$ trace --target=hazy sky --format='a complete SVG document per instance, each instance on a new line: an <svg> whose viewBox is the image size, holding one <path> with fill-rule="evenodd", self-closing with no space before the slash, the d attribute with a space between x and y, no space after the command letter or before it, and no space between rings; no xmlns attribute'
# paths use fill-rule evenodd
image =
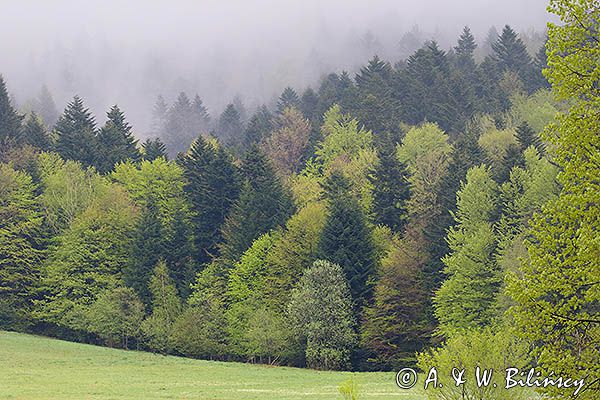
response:
<svg viewBox="0 0 600 400"><path fill-rule="evenodd" d="M518 31L543 30L549 17L545 10L548 0L445 0L319 0L286 1L264 0L143 1L109 0L85 1L50 0L0 0L0 74L4 75L10 90L21 103L36 95L42 84L47 84L61 109L74 94L80 94L102 122L105 110L113 103L119 104L132 122L139 136L145 136L150 126L149 114L157 95L161 92L169 102L183 89L192 97L197 92L208 106L212 116L216 117L226 103L239 95L249 108L264 102L269 103L288 84L300 91L309 85L316 86L323 73L344 70L354 71L375 53L392 62L405 57L400 42L403 35L417 25L427 38L436 37L444 49L453 45L463 26L469 25L479 41L483 40L491 25L500 29L507 22Z"/></svg>

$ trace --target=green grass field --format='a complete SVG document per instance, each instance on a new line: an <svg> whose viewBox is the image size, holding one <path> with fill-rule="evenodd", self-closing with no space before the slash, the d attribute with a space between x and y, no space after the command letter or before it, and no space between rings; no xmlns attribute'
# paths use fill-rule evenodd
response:
<svg viewBox="0 0 600 400"><path fill-rule="evenodd" d="M58 399L63 400L110 399L292 399L339 399L338 385L353 376L361 391L361 399L394 399L421 400L426 398L416 390L404 391L396 387L394 373L364 373L322 372L302 369L197 360L132 351L126 351L74 343L47 338L9 332L0 332L0 399Z"/></svg>

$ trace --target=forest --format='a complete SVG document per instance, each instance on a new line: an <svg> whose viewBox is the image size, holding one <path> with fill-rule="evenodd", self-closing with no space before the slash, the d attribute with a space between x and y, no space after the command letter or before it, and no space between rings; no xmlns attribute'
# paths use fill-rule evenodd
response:
<svg viewBox="0 0 600 400"><path fill-rule="evenodd" d="M27 332L79 342L205 359L303 367L320 370L394 371L411 366L424 371L481 363L495 369L535 366L545 373L588 379L577 399L596 399L600 386L600 123L598 2L591 0L551 0L549 9L561 22L548 24L547 41L533 54L518 33L507 24L491 42L485 57L476 57L477 40L466 26L453 47L445 50L430 40L407 58L393 63L375 55L353 76L346 72L326 74L314 88L285 88L274 107L265 105L249 111L238 97L217 117L211 116L201 97L181 92L172 105L159 95L152 111L154 137L141 141L119 105L111 106L102 126L77 94L60 113L47 87L24 114L9 93L10 83L0 76L0 329ZM548 387L545 392L560 399L573 392ZM486 398L509 399L490 388ZM484 390L472 384L465 389L475 394Z"/></svg>

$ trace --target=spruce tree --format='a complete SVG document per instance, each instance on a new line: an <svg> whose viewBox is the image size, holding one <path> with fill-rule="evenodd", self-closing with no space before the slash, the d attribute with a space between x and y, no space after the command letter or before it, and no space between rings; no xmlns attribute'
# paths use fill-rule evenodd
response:
<svg viewBox="0 0 600 400"><path fill-rule="evenodd" d="M502 70L507 70L517 73L522 82L529 87L532 83L533 73L532 60L523 42L509 25L506 25L497 41L491 45L494 52L494 59Z"/></svg>
<svg viewBox="0 0 600 400"><path fill-rule="evenodd" d="M293 206L289 195L275 173L271 164L259 148L255 146L246 152L241 169L242 176L244 180L239 197L226 220L222 230L223 240L221 247L221 253L225 260L235 262L252 243L256 239L261 235L283 224L291 214Z"/></svg>
<svg viewBox="0 0 600 400"><path fill-rule="evenodd" d="M96 165L99 172L104 173L110 172L116 163L128 160L136 162L140 160L141 156L137 147L137 143L131 131L131 126L126 122L124 113L115 104L107 113L108 120L98 133L98 152L99 156Z"/></svg>
<svg viewBox="0 0 600 400"><path fill-rule="evenodd" d="M237 170L231 157L224 148L199 136L194 142L182 162L186 182L184 189L192 205L193 214L192 219L196 250L196 260L199 265L207 263L218 254L217 244L222 241L221 228L231 208L239 194L239 179Z"/></svg>
<svg viewBox="0 0 600 400"><path fill-rule="evenodd" d="M517 127L516 132L516 136L521 152L525 151L528 147L533 146L535 147L537 151L543 154L543 145L537 133L531 128L527 122L523 122Z"/></svg>
<svg viewBox="0 0 600 400"><path fill-rule="evenodd" d="M477 47L474 36L472 34L468 26L465 26L459 38L457 45L454 49L457 59L457 63L459 68L466 72L474 71L475 65L474 52Z"/></svg>
<svg viewBox="0 0 600 400"><path fill-rule="evenodd" d="M52 128L59 118L59 114L53 97L46 85L43 85L39 95L35 102L35 109L37 113L42 119L47 128Z"/></svg>
<svg viewBox="0 0 600 400"><path fill-rule="evenodd" d="M273 128L272 120L273 116L266 106L263 105L257 110L251 118L245 130L244 134L243 145L244 149L248 149L253 145L259 145L264 139L268 138Z"/></svg>
<svg viewBox="0 0 600 400"><path fill-rule="evenodd" d="M159 94L153 107L152 114L153 119L152 124L152 130L155 135L162 137L164 133L167 120L168 106L163 96Z"/></svg>
<svg viewBox="0 0 600 400"><path fill-rule="evenodd" d="M192 103L193 125L192 129L198 134L208 132L210 124L210 116L207 109L204 105L200 97L196 94Z"/></svg>
<svg viewBox="0 0 600 400"><path fill-rule="evenodd" d="M166 147L160 138L156 138L152 139L148 138L142 145L142 155L143 159L151 162L155 160L160 157L162 157L166 160L168 157L166 151Z"/></svg>
<svg viewBox="0 0 600 400"><path fill-rule="evenodd" d="M84 107L83 101L77 94L70 103L66 107L63 114L56 123L55 130L57 138L56 147L56 151L65 159L69 159L81 162L85 166L93 165L98 157L97 152L98 148L96 134L96 124L94 118L88 109Z"/></svg>
<svg viewBox="0 0 600 400"><path fill-rule="evenodd" d="M172 107L168 110L164 130L161 137L167 148L169 155L173 157L179 152L185 152L192 141L199 133L194 125L194 121L196 118L191 102L185 92L181 92Z"/></svg>
<svg viewBox="0 0 600 400"><path fill-rule="evenodd" d="M404 164L397 159L395 147L391 144L382 148L378 152L378 162L370 178L374 186L373 191L373 197L372 210L375 216L374 218L377 223L385 225L389 227L395 232L402 232L407 219L407 214L406 203L410 196L409 184L407 179L408 173Z"/></svg>
<svg viewBox="0 0 600 400"><path fill-rule="evenodd" d="M294 89L290 87L286 87L281 94L277 103L277 112L282 113L285 109L290 107L299 108L300 104L300 100L298 95Z"/></svg>
<svg viewBox="0 0 600 400"><path fill-rule="evenodd" d="M321 116L318 113L318 104L319 100L318 96L314 90L309 87L303 93L301 97L300 104L300 110L306 118L307 118L313 123L318 122Z"/></svg>
<svg viewBox="0 0 600 400"><path fill-rule="evenodd" d="M52 150L52 142L43 123L35 112L31 112L23 127L23 142L46 152Z"/></svg>
<svg viewBox="0 0 600 400"><path fill-rule="evenodd" d="M243 131L242 122L238 111L233 104L228 104L219 119L217 130L217 137L225 143L232 145L240 142Z"/></svg>
<svg viewBox="0 0 600 400"><path fill-rule="evenodd" d="M366 219L357 200L348 195L350 186L349 181L339 173L335 172L327 179L325 186L326 196L328 203L328 214L318 246L319 258L335 263L341 266L348 281L356 310L360 313L364 305L370 300L372 292L372 278L376 268L376 261L371 232L367 224Z"/></svg>
<svg viewBox="0 0 600 400"><path fill-rule="evenodd" d="M22 116L18 115L16 111L13 107L2 75L0 75L0 155L5 152L10 148L20 143L21 139L21 126Z"/></svg>

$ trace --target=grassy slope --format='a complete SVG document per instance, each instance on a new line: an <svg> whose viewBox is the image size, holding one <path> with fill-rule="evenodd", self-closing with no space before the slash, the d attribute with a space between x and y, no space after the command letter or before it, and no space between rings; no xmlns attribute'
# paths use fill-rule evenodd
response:
<svg viewBox="0 0 600 400"><path fill-rule="evenodd" d="M361 399L387 399L394 398L424 400L423 396L414 391L402 391L395 386L394 373L365 373L321 372L302 369L204 361L132 351L125 351L68 342L41 337L0 331L0 399L59 399L63 400L106 399L262 399L338 399L337 386L352 375L359 384L362 394Z"/></svg>

